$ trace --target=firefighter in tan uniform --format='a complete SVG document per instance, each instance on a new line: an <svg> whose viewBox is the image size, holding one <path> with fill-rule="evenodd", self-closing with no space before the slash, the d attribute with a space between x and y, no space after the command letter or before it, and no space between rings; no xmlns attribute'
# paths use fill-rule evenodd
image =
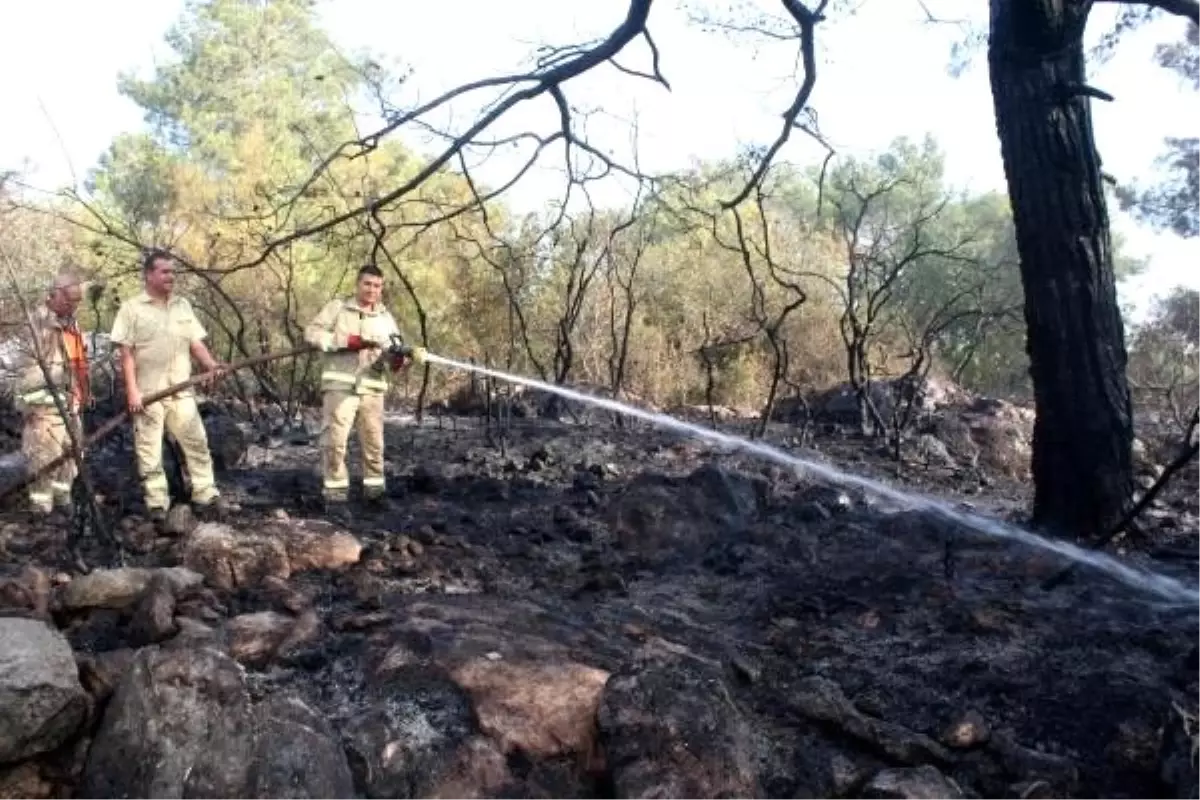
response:
<svg viewBox="0 0 1200 800"><path fill-rule="evenodd" d="M91 402L88 361L83 338L74 316L82 298L83 288L79 276L71 271L63 271L56 277L44 303L31 313L33 329L27 329L22 345L21 370L17 387L18 402L23 414L22 450L36 471L71 449L69 425L78 441L83 441L79 413ZM44 515L69 506L71 486L76 476L76 464L70 459L40 476L26 488L31 509ZM46 380L39 358L49 370L50 385ZM66 420L60 413L55 394L66 413Z"/></svg>
<svg viewBox="0 0 1200 800"><path fill-rule="evenodd" d="M210 353L202 340L207 336L187 299L172 294L175 269L170 255L162 251L150 251L142 265L144 292L123 302L113 323L111 340L120 347L127 406L133 418L137 464L143 487L145 504L150 517L161 522L169 506L168 481L161 462L164 428L179 443L192 486L192 503L201 512L222 512L229 509L216 487L206 431L191 389L144 407L142 398L191 378L193 356L213 379L220 376L224 368Z"/></svg>
<svg viewBox="0 0 1200 800"><path fill-rule="evenodd" d="M349 478L345 462L348 439L352 428L357 427L363 463L363 495L368 503L381 508L386 506L383 427L384 396L388 388L387 371L370 369L398 329L394 318L381 302L383 275L375 265L365 265L358 271L355 297L335 300L325 305L305 330L305 340L324 352L321 379L323 398L322 432L321 436L323 496L327 504L343 504L348 498ZM405 362L394 362L390 365L393 372L403 367Z"/></svg>

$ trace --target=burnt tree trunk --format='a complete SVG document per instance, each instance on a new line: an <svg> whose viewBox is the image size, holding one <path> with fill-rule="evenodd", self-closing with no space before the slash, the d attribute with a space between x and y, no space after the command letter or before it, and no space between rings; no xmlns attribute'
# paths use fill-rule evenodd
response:
<svg viewBox="0 0 1200 800"><path fill-rule="evenodd" d="M1032 466L1035 487L1034 524L1067 535L1094 536L1116 524L1128 506L1133 485L1131 404L1126 375L1127 356L1113 273L1110 230L1085 83L1083 35L1091 0L991 0L989 64L997 127L1013 213L1025 299L1027 342L1036 406Z"/></svg>

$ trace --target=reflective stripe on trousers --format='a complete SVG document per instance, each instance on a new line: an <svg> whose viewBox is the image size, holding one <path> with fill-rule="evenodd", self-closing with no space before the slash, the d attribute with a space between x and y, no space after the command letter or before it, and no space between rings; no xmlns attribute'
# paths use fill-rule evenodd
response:
<svg viewBox="0 0 1200 800"><path fill-rule="evenodd" d="M341 491L349 486L349 477L345 461L348 440L352 429L357 429L362 456L363 485L368 494L381 494L385 485L383 449L383 396L375 394L362 395L346 390L327 390L323 396L323 406L321 440L322 460L321 469L324 487L329 491Z"/></svg>

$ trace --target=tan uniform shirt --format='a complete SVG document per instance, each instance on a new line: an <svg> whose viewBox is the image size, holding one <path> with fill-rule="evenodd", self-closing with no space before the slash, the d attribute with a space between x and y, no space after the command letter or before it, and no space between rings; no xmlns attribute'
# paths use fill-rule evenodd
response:
<svg viewBox="0 0 1200 800"><path fill-rule="evenodd" d="M173 295L165 306L155 302L145 291L121 304L113 324L111 338L114 343L131 347L133 353L139 392L144 395L164 390L175 384L190 379L192 371L190 347L193 342L204 339L207 335L188 300ZM187 396L190 392L184 391L178 396Z"/></svg>
<svg viewBox="0 0 1200 800"><path fill-rule="evenodd" d="M346 346L352 334L385 347L389 345L391 336L400 332L391 313L380 303L370 309L360 309L356 300L352 298L334 300L326 304L305 329L305 341L325 352L321 378L324 389L340 389L361 394L380 394L386 391L388 370L379 375L369 373L368 369L380 354L382 350L373 348L352 352L335 352Z"/></svg>

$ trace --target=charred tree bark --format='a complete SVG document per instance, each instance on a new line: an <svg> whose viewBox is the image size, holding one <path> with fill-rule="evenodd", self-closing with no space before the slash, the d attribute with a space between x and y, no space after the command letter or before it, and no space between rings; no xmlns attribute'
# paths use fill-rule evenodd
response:
<svg viewBox="0 0 1200 800"><path fill-rule="evenodd" d="M1091 0L991 0L989 64L997 127L1014 220L1025 299L1027 342L1036 406L1032 466L1035 487L1034 524L1063 534L1091 536L1118 523L1127 508L1133 488L1131 403L1126 374L1127 354L1114 281L1109 223L1085 82L1083 35Z"/></svg>

